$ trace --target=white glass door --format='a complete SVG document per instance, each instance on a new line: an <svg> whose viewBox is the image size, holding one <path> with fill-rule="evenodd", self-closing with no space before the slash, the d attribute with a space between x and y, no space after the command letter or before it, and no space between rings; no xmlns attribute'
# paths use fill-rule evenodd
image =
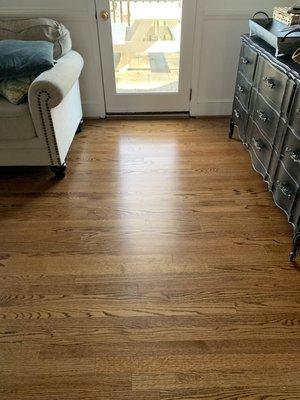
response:
<svg viewBox="0 0 300 400"><path fill-rule="evenodd" d="M136 113L159 112L189 112L195 18L196 0L97 0L98 23L107 113Z"/></svg>

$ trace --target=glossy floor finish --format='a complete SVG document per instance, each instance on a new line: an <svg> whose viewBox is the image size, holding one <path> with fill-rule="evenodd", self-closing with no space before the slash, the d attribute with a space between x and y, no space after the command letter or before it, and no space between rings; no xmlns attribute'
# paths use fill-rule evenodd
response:
<svg viewBox="0 0 300 400"><path fill-rule="evenodd" d="M288 262L292 230L283 213L274 204L260 176L252 170L248 154L238 140L227 140L228 119L205 119L200 120L144 121L88 121L82 134L76 137L69 159L69 172L65 180L56 183L46 169L0 169L0 269L1 301L0 324L0 400L231 400L300 399L300 267Z"/></svg>

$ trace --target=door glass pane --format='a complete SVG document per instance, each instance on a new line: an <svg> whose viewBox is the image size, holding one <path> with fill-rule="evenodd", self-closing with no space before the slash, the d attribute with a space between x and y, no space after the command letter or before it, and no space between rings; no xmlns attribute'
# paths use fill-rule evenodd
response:
<svg viewBox="0 0 300 400"><path fill-rule="evenodd" d="M110 2L114 60L117 93L153 93L157 92L168 93L178 92L179 79L182 9L182 0L150 0L146 1L140 0L128 0L124 1L112 0Z"/></svg>

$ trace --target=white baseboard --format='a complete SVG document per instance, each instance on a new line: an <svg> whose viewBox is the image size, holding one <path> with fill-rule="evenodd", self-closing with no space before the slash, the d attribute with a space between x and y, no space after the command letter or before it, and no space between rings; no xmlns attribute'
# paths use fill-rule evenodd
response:
<svg viewBox="0 0 300 400"><path fill-rule="evenodd" d="M192 105L191 109L190 114L195 117L200 116L212 116L231 115L232 111L233 100L231 99L224 99L220 100L207 100L199 101L193 104Z"/></svg>
<svg viewBox="0 0 300 400"><path fill-rule="evenodd" d="M231 115L232 111L232 107L233 101L229 99L225 100L213 100L201 101L193 104L190 111L190 115L194 117L203 116L212 116ZM105 118L106 116L102 111L102 104L96 103L87 102L83 102L82 107L83 105L83 113L84 117L89 118Z"/></svg>

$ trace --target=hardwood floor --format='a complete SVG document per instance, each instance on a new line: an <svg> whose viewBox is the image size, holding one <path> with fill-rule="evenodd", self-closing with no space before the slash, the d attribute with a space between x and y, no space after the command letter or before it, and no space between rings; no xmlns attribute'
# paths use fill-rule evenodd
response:
<svg viewBox="0 0 300 400"><path fill-rule="evenodd" d="M0 398L4 400L221 400L300 399L300 268L288 261L292 231L283 212L276 207L261 178L251 167L248 154L238 141L227 139L228 119L154 121L87 121L84 132L76 137L69 158L68 176L57 183L47 169L0 169L0 306Z"/></svg>

